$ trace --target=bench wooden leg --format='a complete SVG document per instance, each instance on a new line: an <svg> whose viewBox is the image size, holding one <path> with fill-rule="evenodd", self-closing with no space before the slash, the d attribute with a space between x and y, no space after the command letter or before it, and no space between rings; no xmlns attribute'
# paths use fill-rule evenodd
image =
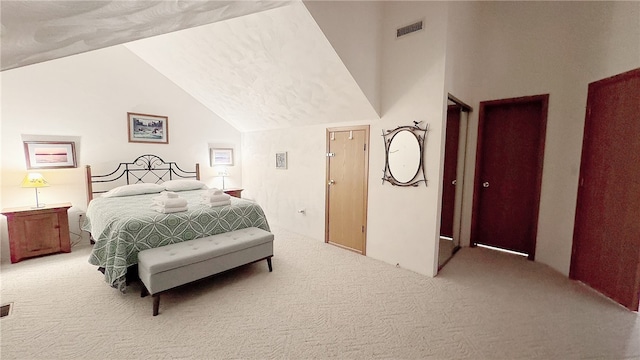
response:
<svg viewBox="0 0 640 360"><path fill-rule="evenodd" d="M143 284L142 283L141 293L141 297L147 297L145 296L149 295L149 293L145 285Z"/></svg>
<svg viewBox="0 0 640 360"><path fill-rule="evenodd" d="M271 257L270 257L268 258L267 259L267 260L269 272L272 272L272 264Z"/></svg>
<svg viewBox="0 0 640 360"><path fill-rule="evenodd" d="M153 307L153 316L157 316L158 314L160 299L160 295L158 294L154 294L153 296L154 300Z"/></svg>

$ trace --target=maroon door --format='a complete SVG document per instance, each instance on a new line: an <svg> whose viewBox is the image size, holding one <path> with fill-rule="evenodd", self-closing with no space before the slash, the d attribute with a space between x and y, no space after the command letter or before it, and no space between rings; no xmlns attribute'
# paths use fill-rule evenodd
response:
<svg viewBox="0 0 640 360"><path fill-rule="evenodd" d="M529 259L534 259L536 238L547 111L548 95L541 95L519 98L480 102L478 143L474 200L474 210L472 218L472 243L492 246L528 254Z"/></svg>
<svg viewBox="0 0 640 360"><path fill-rule="evenodd" d="M460 121L461 107L457 105L449 105L447 115L445 152L444 165L443 186L442 199L441 226L440 235L446 237L453 238L453 228L455 204L455 197L457 178L457 173Z"/></svg>
<svg viewBox="0 0 640 360"><path fill-rule="evenodd" d="M573 243L570 277L585 283L632 310L638 310L640 286L640 68L626 73L589 84L587 106Z"/></svg>

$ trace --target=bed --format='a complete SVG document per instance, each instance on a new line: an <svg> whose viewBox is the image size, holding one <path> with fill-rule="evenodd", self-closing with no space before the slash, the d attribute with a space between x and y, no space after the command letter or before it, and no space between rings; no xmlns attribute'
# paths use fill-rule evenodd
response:
<svg viewBox="0 0 640 360"><path fill-rule="evenodd" d="M188 211L165 214L151 209L152 198L158 196L159 192L108 197L94 197L95 194L111 195L103 185L113 183L125 183L110 189L126 189L135 184L194 184L199 178L198 165L195 172L184 172L174 163L168 163L154 155L144 155L129 163L121 163L115 171L105 175L91 175L91 167L87 165L87 189L89 197L89 203L82 229L91 233L94 246L88 262L97 266L103 273L108 284L124 292L128 271L137 264L137 253L143 250L254 226L270 232L269 225L261 207L255 202L234 197L230 197L231 205L214 207L210 207L201 203L201 196L207 189L193 189L188 186L172 187L168 189L175 191L188 202ZM96 185L100 185L102 189L96 191Z"/></svg>

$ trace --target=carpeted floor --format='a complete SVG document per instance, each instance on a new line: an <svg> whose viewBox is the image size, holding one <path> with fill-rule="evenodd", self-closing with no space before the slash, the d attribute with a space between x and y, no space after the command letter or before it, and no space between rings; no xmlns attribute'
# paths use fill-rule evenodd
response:
<svg viewBox="0 0 640 360"><path fill-rule="evenodd" d="M73 253L55 255L3 265L1 269L1 303L13 302L12 314L0 320L1 359L157 359L170 358L193 359L297 359L320 358L367 359L640 359L640 317L548 268L520 257L479 248L460 250L435 278L430 278L276 228L274 272L268 273L266 262L257 263L163 294L159 316L152 317L152 298L140 298L138 285L134 283L124 295L106 285L101 274L86 261L91 248L87 245L73 248Z"/></svg>

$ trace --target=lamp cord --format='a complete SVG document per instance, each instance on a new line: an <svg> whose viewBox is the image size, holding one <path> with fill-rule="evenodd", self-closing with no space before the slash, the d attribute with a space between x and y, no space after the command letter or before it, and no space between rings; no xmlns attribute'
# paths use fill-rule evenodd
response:
<svg viewBox="0 0 640 360"><path fill-rule="evenodd" d="M70 231L70 234L74 235L77 237L71 242L71 246L72 248L77 245L82 241L82 234L81 223L82 215L78 216L78 228L80 231L80 233L79 234L72 231Z"/></svg>

